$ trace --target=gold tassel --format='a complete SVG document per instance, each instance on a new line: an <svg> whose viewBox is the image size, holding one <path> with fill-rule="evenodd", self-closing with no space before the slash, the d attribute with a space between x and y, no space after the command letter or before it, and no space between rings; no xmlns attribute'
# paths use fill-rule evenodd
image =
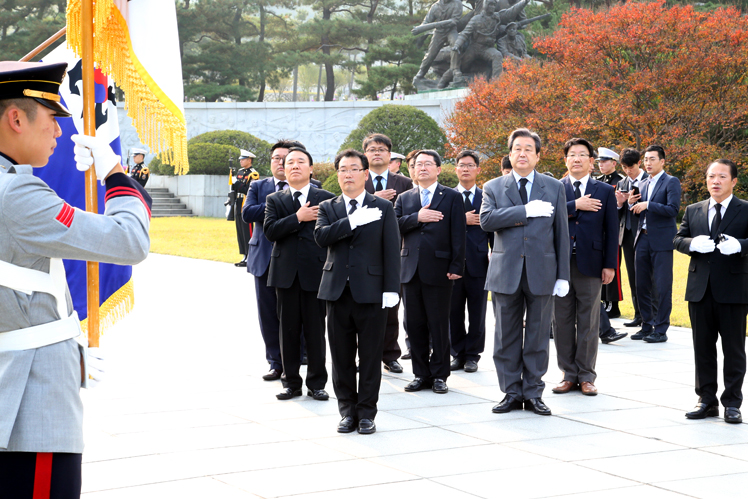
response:
<svg viewBox="0 0 748 499"><path fill-rule="evenodd" d="M114 80L126 95L125 108L132 120L142 142L148 145L164 163L174 165L176 175L186 174L189 169L187 150L186 125L183 112L158 87L138 60L132 48L127 23L112 0L96 0L94 8L94 59L97 66L105 73L113 76ZM80 56L82 49L82 11L81 0L70 0L67 7L68 45Z"/></svg>
<svg viewBox="0 0 748 499"><path fill-rule="evenodd" d="M109 297L100 307L100 331L101 335L125 317L132 311L134 304L134 285L132 277L127 283ZM81 327L84 334L87 335L87 318L81 321Z"/></svg>

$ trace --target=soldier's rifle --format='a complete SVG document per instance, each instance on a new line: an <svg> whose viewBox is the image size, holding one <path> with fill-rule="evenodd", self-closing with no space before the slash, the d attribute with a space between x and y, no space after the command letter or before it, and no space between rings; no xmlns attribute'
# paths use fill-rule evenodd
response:
<svg viewBox="0 0 748 499"><path fill-rule="evenodd" d="M425 32L443 27L452 26L456 26L458 22L452 19L448 19L446 20L440 21L424 24L414 27L411 31L413 35L418 35Z"/></svg>

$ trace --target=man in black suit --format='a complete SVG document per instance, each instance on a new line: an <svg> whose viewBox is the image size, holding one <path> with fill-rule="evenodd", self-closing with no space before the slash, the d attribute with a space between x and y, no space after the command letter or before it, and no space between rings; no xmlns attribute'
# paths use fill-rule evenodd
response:
<svg viewBox="0 0 748 499"><path fill-rule="evenodd" d="M281 140L271 147L271 177L251 183L242 212L242 217L246 223L254 223L247 259L247 271L255 277L255 286L260 329L265 344L266 358L270 366L270 371L262 377L265 381L279 380L282 373L282 364L280 348L279 323L277 313L277 299L276 290L268 285L268 276L272 245L265 235L263 225L265 216L266 200L268 195L288 188L283 162L291 147L303 147L298 141Z"/></svg>
<svg viewBox="0 0 748 499"><path fill-rule="evenodd" d="M464 271L466 219L462 197L455 190L444 187L436 181L441 169L441 159L438 153L432 150L422 150L416 157L415 167L418 174L419 186L399 196L394 207L403 241L401 252L401 278L406 325L410 339L414 379L404 390L417 391L431 386L435 393L448 393L446 381L450 373L449 315L453 281L462 277ZM432 344L433 352L429 356L429 339Z"/></svg>
<svg viewBox="0 0 748 499"><path fill-rule="evenodd" d="M677 231L676 218L679 211L681 199L681 186L680 181L664 172L665 160L665 150L657 144L645 148L644 165L650 177L642 182L639 195L632 190L629 194L628 202L630 210L640 217L637 233L635 239L635 256L637 295L643 322L642 329L631 337L632 340L643 340L650 343L666 342L672 307L673 255L673 239ZM653 286L656 290L657 314L653 314Z"/></svg>
<svg viewBox="0 0 748 499"><path fill-rule="evenodd" d="M618 258L618 222L614 188L606 183L590 178L590 168L593 163L593 148L589 141L581 138L572 138L564 146L564 156L569 175L561 180L566 193L570 246L570 289L568 295L555 297L554 312L556 323L555 342L559 369L564 373L564 378L552 391L557 394L566 393L579 387L584 395L597 395L595 366L598 348L598 335L600 320L600 301L602 285L608 284L614 279Z"/></svg>
<svg viewBox="0 0 748 499"><path fill-rule="evenodd" d="M636 278L634 241L639 222L639 216L628 209L627 200L630 191L640 187L643 180L648 178L648 174L639 168L641 156L638 150L631 148L626 148L621 153L620 162L626 177L617 184L616 196L619 213L619 242L624 256L634 311L634 317L631 322L623 323L627 327L638 327L642 325L641 313L639 307L636 288ZM653 307L656 305L653 300Z"/></svg>
<svg viewBox="0 0 748 499"><path fill-rule="evenodd" d="M491 235L481 229L479 212L482 201L482 190L476 186L476 179L481 170L479 156L475 151L466 150L459 153L456 158L456 172L460 183L455 189L463 198L466 221L466 248L465 271L462 279L454 281L452 296L450 318L450 336L453 360L449 368L453 371L465 368L465 372L476 372L478 368L477 364L485 346L485 318L488 293L485 289L485 279L489 262L488 257L489 246L491 242ZM465 326L465 309L467 303L469 326L467 332Z"/></svg>
<svg viewBox="0 0 748 499"><path fill-rule="evenodd" d="M280 325L280 342L284 376L282 382L285 390L276 396L281 401L302 395L302 380L299 373L302 325L305 337L308 357L308 367L306 379L308 394L317 400L328 400L328 395L324 388L327 381L327 373L325 365L326 349L324 329L325 313L325 302L317 298L326 252L314 242L314 228L320 203L335 196L331 193L315 187L309 181L313 163L311 155L303 148L291 147L285 159L284 166L289 189L276 192L267 196L264 229L266 237L274 244L269 268L268 285L276 288L278 303L278 314Z"/></svg>
<svg viewBox="0 0 748 499"><path fill-rule="evenodd" d="M321 203L314 235L317 243L328 250L318 297L327 301L328 330L332 361L332 379L342 419L338 426L338 433L349 433L358 427L358 433L369 434L376 431L375 420L381 377L381 358L387 314L386 309L399 304L400 272L398 256L400 240L394 209L390 202L367 193L364 188L369 165L365 155L351 148L337 155L334 162L343 195ZM358 391L356 384L356 350L359 354L359 374Z"/></svg>
<svg viewBox="0 0 748 499"><path fill-rule="evenodd" d="M413 185L411 179L402 175L392 174L388 169L391 158L392 143L389 137L383 134L370 134L363 140L362 147L369 162L369 173L366 177L365 190L370 193L387 200L394 204L400 194L411 189ZM403 373L403 368L397 360L402 353L398 343L399 329L399 302L398 305L388 309L388 317L384 343L382 360L385 369L393 373Z"/></svg>
<svg viewBox="0 0 748 499"><path fill-rule="evenodd" d="M719 335L724 356L723 374L725 387L720 399L725 408L724 418L727 423L741 423L742 386L746 370L745 335L748 310L748 203L732 195L737 181L737 166L732 160L718 159L708 167L706 178L710 199L688 206L674 241L677 250L691 257L685 298L689 304L689 314L692 326L696 373L696 393L699 397L699 402L693 411L686 414L688 419L699 419L719 416L719 405L717 397L718 379L717 371L718 363L716 344Z"/></svg>

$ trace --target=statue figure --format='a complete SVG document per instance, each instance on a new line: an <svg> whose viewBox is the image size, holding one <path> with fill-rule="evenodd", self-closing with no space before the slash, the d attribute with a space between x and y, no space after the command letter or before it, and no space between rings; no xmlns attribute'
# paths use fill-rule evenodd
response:
<svg viewBox="0 0 748 499"><path fill-rule="evenodd" d="M454 44L458 37L457 26L462 16L462 5L461 0L438 0L430 9L422 24L413 28L411 32L415 35L425 32L431 29L435 29L426 54L416 75L413 81L415 87L420 80L422 80L439 53L440 49L446 45L450 45Z"/></svg>
<svg viewBox="0 0 748 499"><path fill-rule="evenodd" d="M528 55L524 36L518 33L518 23L512 22L506 26L506 35L499 40L497 46L503 57L519 60L532 58Z"/></svg>

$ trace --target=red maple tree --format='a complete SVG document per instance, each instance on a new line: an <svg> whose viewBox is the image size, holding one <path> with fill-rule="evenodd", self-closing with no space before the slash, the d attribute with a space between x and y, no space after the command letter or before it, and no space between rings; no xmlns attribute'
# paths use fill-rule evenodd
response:
<svg viewBox="0 0 748 499"><path fill-rule="evenodd" d="M651 3L628 3L603 10L571 9L562 19L557 30L550 36L535 43L535 48L545 57L520 64L505 61L505 73L495 81L476 80L471 87L472 92L458 104L448 121L447 134L453 153L465 148L474 148L490 156L480 180L485 181L496 176L502 156L508 152L506 140L512 129L527 127L539 133L544 142L539 169L554 171L557 175L565 171L562 149L564 141L572 137L585 137L596 145L620 150L625 147L643 148L651 144L661 144L667 152L666 170L682 179L685 201L692 202L705 196L704 169L711 160L724 156L742 163L748 151L748 19L733 8L723 8L708 12L697 12L689 5L666 6L664 2Z"/></svg>

